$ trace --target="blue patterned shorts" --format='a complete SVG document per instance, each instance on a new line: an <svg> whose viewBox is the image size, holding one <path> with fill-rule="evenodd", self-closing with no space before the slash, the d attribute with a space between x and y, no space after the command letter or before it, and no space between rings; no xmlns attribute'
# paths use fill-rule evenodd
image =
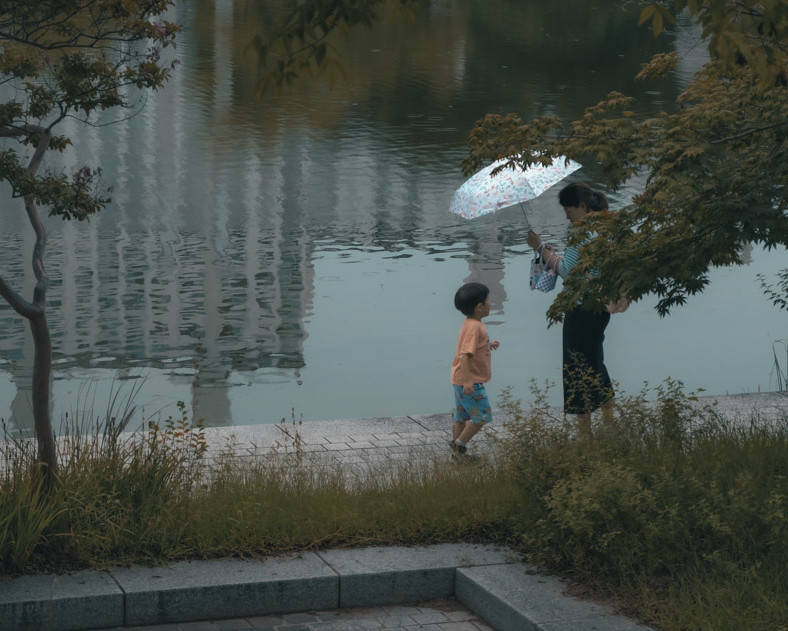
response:
<svg viewBox="0 0 788 631"><path fill-rule="evenodd" d="M454 421L461 423L469 420L476 424L484 424L492 421L491 407L488 398L484 384L480 383L475 383L473 394L469 395L464 394L462 386L453 384L455 398Z"/></svg>

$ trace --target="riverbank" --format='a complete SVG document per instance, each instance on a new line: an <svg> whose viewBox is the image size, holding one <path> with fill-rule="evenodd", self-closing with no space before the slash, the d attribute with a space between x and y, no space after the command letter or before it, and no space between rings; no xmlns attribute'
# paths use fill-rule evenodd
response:
<svg viewBox="0 0 788 631"><path fill-rule="evenodd" d="M35 579L39 596L19 598L18 590L0 588L0 600L28 612L49 611L58 585L81 585L46 573L63 569L101 568L115 598L125 603L129 593L145 592L149 602L170 599L175 585L186 582L195 559L213 559L206 567L215 569L225 559L268 560L295 553L296 560L315 553L322 563L336 551L381 546L381 550L452 543L464 550L483 543L511 549L505 556L528 559L527 577L542 567L577 578L590 594L624 598L628 610L661 628L733 629L743 620L761 616L764 623L784 618L783 539L786 468L786 395L778 393L692 399L669 393L655 404L621 401L621 415L591 440L578 440L557 409L520 410L516 405L498 412L496 422L471 442L473 459L455 462L448 447L449 414L236 428L191 429L176 425L147 438L140 451L114 442L86 453L65 467L57 502L18 502L31 487L24 467L0 497L11 510L11 523L27 524L9 542L28 540L31 546L10 548L19 569ZM176 578L157 595L149 595L162 572ZM130 584L120 566L155 565L139 569ZM401 562L396 558L381 573L393 573ZM453 565L455 582L466 560ZM122 604L122 611L133 611L140 603ZM207 589L220 575L209 571ZM447 597L424 590L424 598Z"/></svg>

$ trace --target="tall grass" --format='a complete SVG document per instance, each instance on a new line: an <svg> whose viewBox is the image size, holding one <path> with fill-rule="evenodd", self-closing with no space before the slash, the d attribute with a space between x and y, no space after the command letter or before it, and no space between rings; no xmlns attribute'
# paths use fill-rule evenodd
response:
<svg viewBox="0 0 788 631"><path fill-rule="evenodd" d="M497 473L483 463L467 467L444 464L404 465L390 461L381 463L365 471L362 478L332 465L310 463L305 470L272 469L264 466L242 465L239 470L222 474L200 500L195 548L205 555L240 554L255 555L273 551L381 544L425 544L446 541L499 539L511 531L511 522L518 517L517 497L511 488L496 488Z"/></svg>
<svg viewBox="0 0 788 631"><path fill-rule="evenodd" d="M774 373L777 385L777 389L780 391L788 390L788 340L776 340L772 346L774 360L772 372ZM783 359L785 363L785 368L781 362L781 356L784 351L785 355ZM777 345L783 346L779 355L778 354Z"/></svg>
<svg viewBox="0 0 788 631"><path fill-rule="evenodd" d="M211 454L201 425L192 423L182 403L178 418L147 424L145 430L131 435L120 432L117 422L92 435L74 432L63 442L61 482L55 494L45 495L35 481L32 450L26 442L7 441L1 449L5 475L0 478L0 569L7 574L227 556L259 557L278 552L345 546L477 541L507 543L543 569L568 574L620 600L629 612L660 629L784 629L788 614L788 419L748 418L734 422L682 392L681 385L668 381L658 389L619 399L612 423L596 426L590 436L579 436L569 420L551 415L543 392L527 410L506 396L503 401L507 432L490 460L453 463L446 457L424 462L385 460L359 471L306 454L294 428L282 433L292 444L284 460L264 455L242 458L234 448Z"/></svg>
<svg viewBox="0 0 788 631"><path fill-rule="evenodd" d="M53 496L47 493L44 478L36 473L34 446L26 442L18 441L9 441L9 447L2 454L3 469L0 480L0 559L5 566L22 569L29 565L32 557L38 549L45 548L54 523L65 510L62 503L62 497L58 492Z"/></svg>
<svg viewBox="0 0 788 631"><path fill-rule="evenodd" d="M517 519L519 497L512 487L498 484L499 473L483 460L463 467L447 462L402 462L384 459L361 472L309 457L295 433L282 434L291 449L288 457L240 457L233 448L208 458L204 429L190 423L182 405L182 417L150 425L146 431L130 435L108 430L92 436L72 433L63 446L61 476L57 494L47 500L55 512L51 519L36 528L21 522L22 509L7 503L0 504L0 523L10 515L14 528L24 533L24 553L2 557L2 571L7 574L133 563L164 563L172 560L229 556L262 556L273 553L323 547L399 543L431 543L461 540L502 540L512 529L511 522ZM0 497L30 496L28 468L21 466L0 481ZM12 443L6 443L6 452L13 451Z"/></svg>

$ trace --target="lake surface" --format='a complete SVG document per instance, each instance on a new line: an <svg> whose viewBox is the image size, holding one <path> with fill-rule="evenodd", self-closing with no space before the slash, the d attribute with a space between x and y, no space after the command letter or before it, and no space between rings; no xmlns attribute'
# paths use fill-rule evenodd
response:
<svg viewBox="0 0 788 631"><path fill-rule="evenodd" d="M74 149L48 166L101 165L105 183L114 185L113 203L90 223L48 222L50 241L46 263L53 281L48 308L55 355L53 402L56 425L64 418L102 415L114 393L131 396L145 415L177 415L176 400L209 425L271 423L294 415L306 421L444 412L452 408L449 367L462 317L453 307L453 294L464 281L479 280L491 287L490 335L502 343L493 360L492 397L508 386L526 403L531 401L529 383L560 383L560 326L547 329L545 313L553 296L528 290L529 256L522 213L514 207L469 223L447 212L453 192L464 180L459 166L473 122L488 112L516 112L526 118L551 112L569 120L613 89L636 96L641 114L668 107L704 59L689 23L657 41L637 25L637 9L601 0L521 0L433 0L410 22L393 20L334 42L346 75L333 86L304 80L282 95L258 96L256 66L246 47L281 3L191 0L177 4L170 17L184 25L175 54L181 62L168 85L132 117L107 127L70 126ZM647 299L612 319L605 346L610 373L628 393L671 377L715 394L775 389L773 346L788 336L785 313L768 303L755 278L788 265L785 251L753 251L742 268L715 270L710 288L667 318L658 317ZM29 432L32 343L25 323L6 307L0 309L0 414L14 431ZM28 297L34 281L29 266L33 237L20 206L4 215L0 272ZM565 238L567 225L556 198L558 186L526 205L531 222L556 243ZM633 81L642 63L655 52L675 48L686 56L672 80L653 84ZM609 195L614 207L623 205L643 182L635 181ZM599 185L600 173L591 163L570 177ZM560 388L551 388L548 400L560 403Z"/></svg>

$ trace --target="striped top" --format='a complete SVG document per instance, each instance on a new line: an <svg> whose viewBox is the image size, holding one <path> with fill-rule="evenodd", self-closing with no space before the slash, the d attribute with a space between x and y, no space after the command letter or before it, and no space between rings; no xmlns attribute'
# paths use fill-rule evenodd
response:
<svg viewBox="0 0 788 631"><path fill-rule="evenodd" d="M560 277L563 279L567 278L572 268L578 263L579 255L578 246L569 245L566 249L560 262L557 270ZM584 245L597 236L597 232L591 232L580 244L580 246ZM596 276L600 274L596 270L592 270L591 274Z"/></svg>

